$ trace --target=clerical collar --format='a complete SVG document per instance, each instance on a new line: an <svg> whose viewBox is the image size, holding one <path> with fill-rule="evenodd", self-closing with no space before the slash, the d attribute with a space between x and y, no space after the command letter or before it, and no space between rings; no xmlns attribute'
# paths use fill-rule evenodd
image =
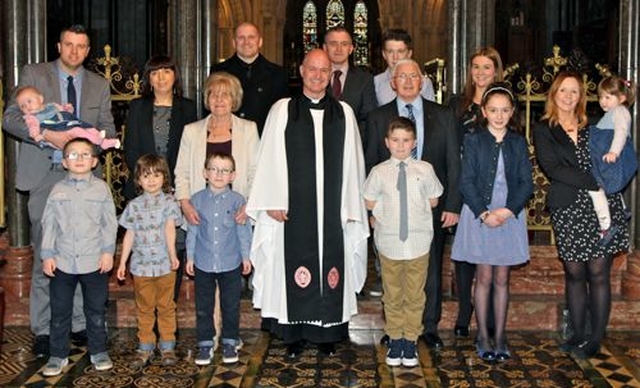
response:
<svg viewBox="0 0 640 388"><path fill-rule="evenodd" d="M313 109L317 109L321 110L325 108L326 97L326 93L321 99L312 99L309 97L303 94L304 98L308 103L310 108Z"/></svg>

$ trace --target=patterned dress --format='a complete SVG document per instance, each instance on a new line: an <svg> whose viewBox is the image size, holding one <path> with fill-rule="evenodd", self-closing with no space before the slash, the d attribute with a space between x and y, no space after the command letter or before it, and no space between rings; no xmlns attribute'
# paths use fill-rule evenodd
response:
<svg viewBox="0 0 640 388"><path fill-rule="evenodd" d="M556 245L560 258L565 261L579 261L583 262L599 258L611 256L622 251L627 251L629 247L629 236L624 211L623 199L621 193L607 196L612 220L612 226L616 225L619 229L609 245L602 247L597 244L600 238L600 228L593 204L586 189L581 189L578 193L577 201L570 206L554 209L551 213L552 224L556 239ZM578 142L576 148L576 156L581 169L586 172L591 169L589 146L589 131L581 130L578 134Z"/></svg>

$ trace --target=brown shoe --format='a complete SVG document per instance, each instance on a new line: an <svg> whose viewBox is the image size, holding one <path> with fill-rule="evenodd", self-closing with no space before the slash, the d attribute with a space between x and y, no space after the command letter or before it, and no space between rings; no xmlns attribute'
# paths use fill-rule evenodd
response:
<svg viewBox="0 0 640 388"><path fill-rule="evenodd" d="M168 366L177 364L177 357L175 351L172 349L166 349L168 350L163 350L161 351L162 361L161 359L162 365Z"/></svg>
<svg viewBox="0 0 640 388"><path fill-rule="evenodd" d="M137 351L136 349L136 354L131 363L132 367L144 367L149 361L152 357L153 355L153 351L151 350L142 350L138 349Z"/></svg>

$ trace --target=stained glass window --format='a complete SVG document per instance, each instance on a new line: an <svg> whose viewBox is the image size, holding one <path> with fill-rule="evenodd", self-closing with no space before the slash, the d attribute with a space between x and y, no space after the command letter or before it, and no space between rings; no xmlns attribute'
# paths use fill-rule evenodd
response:
<svg viewBox="0 0 640 388"><path fill-rule="evenodd" d="M355 49L354 52L354 64L357 66L367 66L369 61L369 56L368 41L367 37L368 33L368 11L364 1L361 0L356 3L354 11L354 24L353 37Z"/></svg>
<svg viewBox="0 0 640 388"><path fill-rule="evenodd" d="M370 31L369 27L370 11L366 0L306 0L296 7L298 13L302 6L302 51L299 45L300 39L293 43L290 50L291 58L297 58L303 50L303 55L323 44L318 40L330 29L336 27L347 27L352 36L354 48L353 55L353 65L369 67L371 65L369 41L368 36ZM291 73L297 73L297 69L293 69ZM297 63L296 59L292 59L292 63Z"/></svg>
<svg viewBox="0 0 640 388"><path fill-rule="evenodd" d="M327 30L337 26L344 26L345 16L344 6L341 0L330 0L326 8L326 20Z"/></svg>
<svg viewBox="0 0 640 388"><path fill-rule="evenodd" d="M317 47L317 38L318 34L317 21L318 16L316 7L313 1L310 0L305 3L303 10L303 48L305 53Z"/></svg>

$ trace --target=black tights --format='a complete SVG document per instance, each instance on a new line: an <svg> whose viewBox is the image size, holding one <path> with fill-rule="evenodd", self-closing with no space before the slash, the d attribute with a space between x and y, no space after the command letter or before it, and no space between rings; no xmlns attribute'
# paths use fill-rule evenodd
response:
<svg viewBox="0 0 640 388"><path fill-rule="evenodd" d="M574 333L572 340L576 342L581 342L585 340L586 315L587 305L590 309L592 332L590 342L598 347L604 336L608 322L611 306L610 271L612 259L608 257L582 262L564 262L566 295L566 301L568 306L571 325Z"/></svg>
<svg viewBox="0 0 640 388"><path fill-rule="evenodd" d="M509 282L510 266L496 266L480 264L476 268L475 304L478 329L479 333L478 338L484 349L490 349L489 344L489 340L488 321L491 314L490 307L493 306L493 313L495 328L495 344L497 349L505 350L506 344L505 329L509 298ZM493 289L493 298L491 296Z"/></svg>

